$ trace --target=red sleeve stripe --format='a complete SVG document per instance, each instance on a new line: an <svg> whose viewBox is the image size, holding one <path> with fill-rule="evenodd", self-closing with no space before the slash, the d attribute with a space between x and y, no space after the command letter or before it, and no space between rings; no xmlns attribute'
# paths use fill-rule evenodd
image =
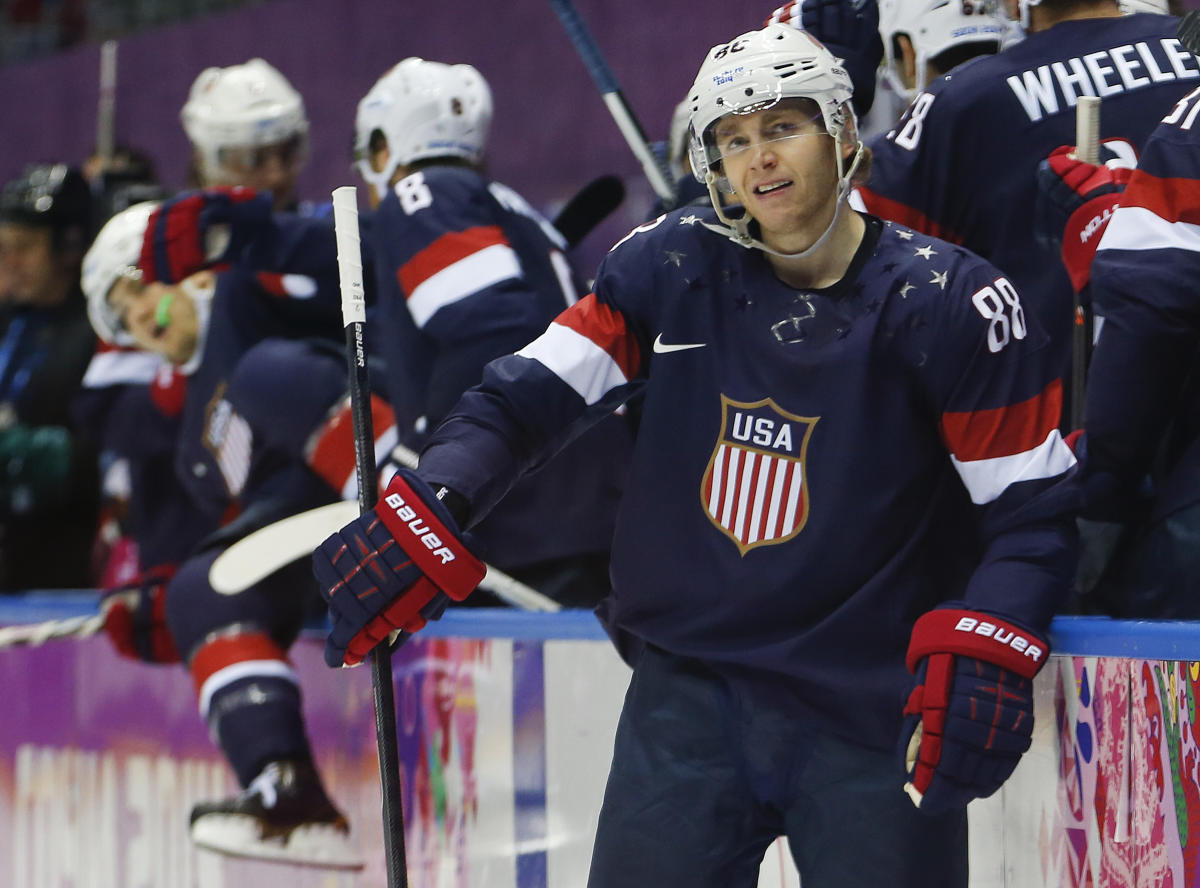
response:
<svg viewBox="0 0 1200 888"><path fill-rule="evenodd" d="M594 294L590 294L561 314L538 339L519 351L518 355L539 361L574 389L588 405L594 404L612 389L628 382L638 374L641 362L640 350L622 315L613 309L598 302Z"/></svg>
<svg viewBox="0 0 1200 888"><path fill-rule="evenodd" d="M397 273L398 282L408 301L408 308L419 328L440 308L507 279L521 276L520 262L500 228L496 226L479 226L462 231L444 234L402 266Z"/></svg>
<svg viewBox="0 0 1200 888"><path fill-rule="evenodd" d="M1028 450L1042 442L1050 430L1058 427L1061 418L1062 388L1060 380L1054 380L1038 395L1025 401L999 408L965 412L945 412L942 416L941 425L942 437L951 453L961 460L974 460L1014 455Z"/></svg>
<svg viewBox="0 0 1200 888"><path fill-rule="evenodd" d="M1140 207L1148 210L1167 222L1182 222L1200 224L1200 181L1189 178L1162 178L1154 176L1140 169L1135 169L1120 202L1121 207Z"/></svg>
<svg viewBox="0 0 1200 888"><path fill-rule="evenodd" d="M306 446L306 462L333 489L341 492L343 499L357 499L357 479L352 412L347 398L313 435ZM376 465L380 465L398 440L393 413L389 405L373 393L370 400L375 448Z"/></svg>
<svg viewBox="0 0 1200 888"><path fill-rule="evenodd" d="M880 195L861 185L857 190L868 212L886 219L914 229L930 236L939 238L955 244L963 244L963 239L957 233L931 219L919 210Z"/></svg>
<svg viewBox="0 0 1200 888"><path fill-rule="evenodd" d="M307 299L317 295L317 283L315 279L305 275L268 272L258 272L255 277L260 286L269 294L283 298Z"/></svg>
<svg viewBox="0 0 1200 888"><path fill-rule="evenodd" d="M189 667L198 696L201 716L206 720L213 695L222 688L245 678L260 676L280 678L299 684L296 674L286 658L286 652L267 635L262 633L250 633L218 638L201 646L192 658Z"/></svg>

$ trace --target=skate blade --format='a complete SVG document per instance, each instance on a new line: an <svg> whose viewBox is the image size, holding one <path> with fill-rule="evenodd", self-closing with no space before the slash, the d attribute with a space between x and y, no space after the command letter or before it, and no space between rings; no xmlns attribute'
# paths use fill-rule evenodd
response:
<svg viewBox="0 0 1200 888"><path fill-rule="evenodd" d="M312 867L361 870L365 863L344 832L332 825L320 824L301 825L284 834L262 837L259 821L251 816L235 814L210 814L199 819L191 825L190 835L193 843L200 847L229 856L280 862Z"/></svg>

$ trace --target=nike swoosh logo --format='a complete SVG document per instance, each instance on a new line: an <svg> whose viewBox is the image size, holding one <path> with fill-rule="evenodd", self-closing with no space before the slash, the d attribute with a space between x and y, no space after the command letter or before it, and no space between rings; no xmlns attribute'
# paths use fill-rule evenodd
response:
<svg viewBox="0 0 1200 888"><path fill-rule="evenodd" d="M656 338L652 347L653 352L659 354L664 354L679 351L704 347L708 344L706 343L697 343L663 344L661 332Z"/></svg>

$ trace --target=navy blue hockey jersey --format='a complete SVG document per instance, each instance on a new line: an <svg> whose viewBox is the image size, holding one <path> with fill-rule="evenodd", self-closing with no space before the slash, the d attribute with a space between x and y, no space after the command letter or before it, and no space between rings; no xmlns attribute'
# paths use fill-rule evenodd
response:
<svg viewBox="0 0 1200 888"><path fill-rule="evenodd" d="M1037 313L1067 361L1073 300L1071 286L1057 254L1040 248L1033 237L1037 165L1058 146L1075 144L1075 111L1078 95L1101 96L1100 137L1122 139L1139 149L1161 117L1189 84L1200 77L1200 62L1173 37L1179 21L1171 16L1140 14L1125 17L1066 21L1031 36L998 54L974 59L934 82L917 96L893 131L871 144L875 155L870 182L859 191L869 211L965 246L1009 274L1029 309Z"/></svg>
<svg viewBox="0 0 1200 888"><path fill-rule="evenodd" d="M387 388L402 442L419 451L428 434L467 389L480 381L485 364L526 344L578 296L563 237L514 191L467 168L440 164L415 172L398 182L379 205L371 231L379 287L378 324L369 335L386 360ZM503 570L578 554L607 552L631 445L631 435L623 417L611 417L571 447L569 454L541 468L535 477L518 486L495 513L475 530L483 556Z"/></svg>
<svg viewBox="0 0 1200 888"><path fill-rule="evenodd" d="M1097 469L1125 477L1128 487L1135 487L1158 454L1165 457L1158 480L1157 515L1167 515L1200 499L1200 343L1200 90L1196 88L1179 98L1146 144L1140 162L1104 234L1092 266L1091 291L1097 314L1104 319L1089 375L1085 425L1088 430L1090 463Z"/></svg>
<svg viewBox="0 0 1200 888"><path fill-rule="evenodd" d="M1062 391L1044 333L1026 317L1018 291L996 269L959 247L874 218L843 281L825 290L798 291L780 282L761 252L744 249L699 224L715 217L711 210L684 209L644 225L615 247L601 266L593 294L568 309L530 346L489 366L482 386L468 393L426 449L420 472L430 483L449 485L485 509L523 467L535 463L567 433L631 397L644 397L641 426L613 550L614 593L604 614L612 630L731 671L778 677L780 690L835 731L887 748L897 736L906 677L902 657L914 618L944 600L957 599L1045 628L1073 569L1073 534L1064 479L1075 461L1057 432Z"/></svg>

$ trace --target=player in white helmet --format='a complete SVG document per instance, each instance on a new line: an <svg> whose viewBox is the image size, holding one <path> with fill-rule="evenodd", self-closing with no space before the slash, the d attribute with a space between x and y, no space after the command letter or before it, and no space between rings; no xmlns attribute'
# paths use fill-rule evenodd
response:
<svg viewBox="0 0 1200 888"><path fill-rule="evenodd" d="M1039 329L1024 324L1019 295L1000 272L969 252L844 207L846 192L868 157L857 137L850 77L835 57L806 32L778 23L711 48L689 93L692 168L717 199L726 193L740 208L681 207L635 229L606 255L591 292L558 316L536 340L494 361L425 443L418 469L399 471L376 509L325 540L312 561L333 618L324 656L331 666L354 664L396 627L416 631L447 602L467 596L483 571L462 538L518 478L621 404L640 400L640 425L612 545L613 594L595 610L634 669L619 725L591 863L589 888L750 888L769 844L785 834L805 888L963 888L967 885L966 803L1000 787L1031 740L1033 675L1047 661L1044 632L1073 566L1073 525L1064 483L1074 460L1058 434L1053 365ZM441 548L434 558L411 529L433 529ZM421 203L415 182L400 199Z"/></svg>
<svg viewBox="0 0 1200 888"><path fill-rule="evenodd" d="M882 73L885 83L907 103L932 80L976 55L998 52L1009 31L1009 21L998 0L880 0L880 30L884 45L884 68Z"/></svg>
<svg viewBox="0 0 1200 888"><path fill-rule="evenodd" d="M481 162L490 128L493 110L491 90L476 68L466 64L452 65L411 57L400 62L380 78L358 105L355 128L355 158L358 170L368 184L372 206L377 206L396 180L397 173L421 161L451 158L474 166Z"/></svg>
<svg viewBox="0 0 1200 888"><path fill-rule="evenodd" d="M276 210L292 208L296 204L295 186L297 177L308 157L308 121L301 96L278 70L259 57L227 68L208 67L194 81L181 112L182 123L194 150L193 163L199 186L237 185L273 192Z"/></svg>

